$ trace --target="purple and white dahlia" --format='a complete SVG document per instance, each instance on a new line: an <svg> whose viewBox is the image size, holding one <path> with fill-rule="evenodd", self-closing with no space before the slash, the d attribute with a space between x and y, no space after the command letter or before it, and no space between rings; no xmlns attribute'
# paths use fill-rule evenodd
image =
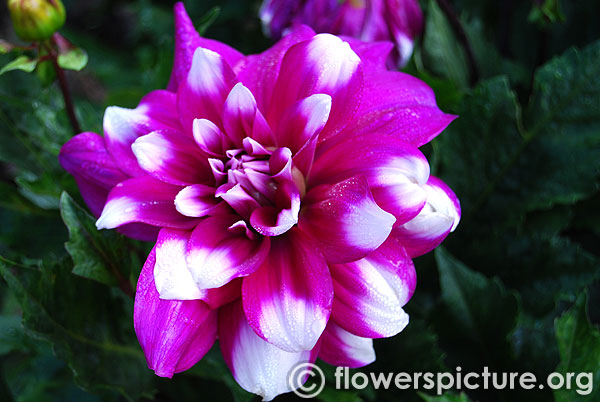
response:
<svg viewBox="0 0 600 402"><path fill-rule="evenodd" d="M403 73L386 71L385 63L390 47L382 44L349 44L331 34L316 34L308 27L300 26L262 54L245 56L223 44L199 37L181 3L175 5L176 47L174 68L168 88L147 94L136 109L107 108L104 118L104 136L84 132L66 143L59 154L62 165L76 178L85 201L98 217L98 229L118 228L132 237L157 240L138 281L133 324L151 370L166 378L191 367L202 358L218 337L224 359L241 387L268 400L291 390L285 376L297 362L312 362L318 357L331 364L359 367L375 360L371 339L396 335L409 323L403 308L415 290L416 277L412 259L433 249L455 228L461 215L458 200L445 183L430 175L428 162L418 148L436 136L455 118L438 110L432 90L419 80Z"/></svg>
<svg viewBox="0 0 600 402"><path fill-rule="evenodd" d="M329 33L346 36L368 42L381 41L391 41L395 46L390 57L391 65L402 68L409 60L413 50L415 37L421 34L423 27L423 15L417 0L264 0L259 13L265 32L277 40L292 27L302 24L306 24L319 33Z"/></svg>

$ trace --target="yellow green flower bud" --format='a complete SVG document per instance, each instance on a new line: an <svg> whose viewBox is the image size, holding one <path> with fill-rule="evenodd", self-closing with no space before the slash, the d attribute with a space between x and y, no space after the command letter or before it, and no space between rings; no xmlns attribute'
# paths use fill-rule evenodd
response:
<svg viewBox="0 0 600 402"><path fill-rule="evenodd" d="M26 41L41 41L49 38L64 24L66 16L64 6L60 0L8 0L8 6L15 31L20 38Z"/></svg>

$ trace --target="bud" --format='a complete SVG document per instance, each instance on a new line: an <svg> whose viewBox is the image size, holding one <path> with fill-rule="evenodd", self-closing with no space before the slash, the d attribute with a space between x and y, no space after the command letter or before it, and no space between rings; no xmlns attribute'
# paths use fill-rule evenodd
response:
<svg viewBox="0 0 600 402"><path fill-rule="evenodd" d="M27 41L39 41L47 39L64 24L66 16L64 6L60 0L8 0L8 6L15 31L20 38Z"/></svg>

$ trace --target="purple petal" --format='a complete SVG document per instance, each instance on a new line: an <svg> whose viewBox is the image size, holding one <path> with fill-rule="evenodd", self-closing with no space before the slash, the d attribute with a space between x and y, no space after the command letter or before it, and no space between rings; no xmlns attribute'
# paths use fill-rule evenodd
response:
<svg viewBox="0 0 600 402"><path fill-rule="evenodd" d="M74 137L64 144L60 151L59 160L63 168L74 176L80 189L82 196L94 215L99 217L110 189L120 182L129 178L117 166L112 157L106 149L104 139L96 133L84 132Z"/></svg>
<svg viewBox="0 0 600 402"><path fill-rule="evenodd" d="M369 338L359 337L343 329L330 319L321 339L321 346L319 354L319 358L329 364L336 366L341 366L353 368L363 367L375 361L375 352L373 348L373 340Z"/></svg>
<svg viewBox="0 0 600 402"><path fill-rule="evenodd" d="M258 335L278 348L291 352L298 352L314 348L329 319L333 291L327 266L323 257L317 252L307 236L295 228L288 232L286 236L272 238L269 256L257 271L243 280L242 295L245 314L251 326Z"/></svg>
<svg viewBox="0 0 600 402"><path fill-rule="evenodd" d="M275 195L276 203L276 207L266 206L254 210L250 218L250 222L253 228L259 233L265 236L278 236L290 230L298 221L298 216L300 209L300 193L295 184L291 182L287 181L279 184Z"/></svg>
<svg viewBox="0 0 600 402"><path fill-rule="evenodd" d="M350 44L351 48L355 51L362 61L366 71L372 70L385 71L387 70L387 60L394 46L391 42L384 41L380 42L369 42L345 36L341 38Z"/></svg>
<svg viewBox="0 0 600 402"><path fill-rule="evenodd" d="M239 222L245 227L245 223L236 216L227 215L205 218L198 224L192 233L187 249L187 264L197 286L202 289L220 287L235 278L246 276L254 272L265 259L269 251L270 242L268 238L256 236L249 238L245 229L235 225Z"/></svg>
<svg viewBox="0 0 600 402"><path fill-rule="evenodd" d="M405 73L389 71L385 72L370 68L365 68L364 77L365 83L362 100L359 110L355 114L353 124L333 140L344 141L350 137L385 136L419 147L429 142L447 127L457 116L443 113L437 106L433 90L422 81Z"/></svg>
<svg viewBox="0 0 600 402"><path fill-rule="evenodd" d="M138 176L144 174L137 161L131 149L131 144L139 137L158 130L167 129L177 130L180 126L178 119L175 94L162 90L151 92L143 98L135 109L129 109L113 106L106 108L103 122L104 134L107 147L120 169L131 176Z"/></svg>
<svg viewBox="0 0 600 402"><path fill-rule="evenodd" d="M179 192L175 198L175 206L178 212L186 216L193 217L202 217L211 214L217 207L219 201L216 197L214 187L199 184L195 184L184 188Z"/></svg>
<svg viewBox="0 0 600 402"><path fill-rule="evenodd" d="M210 120L218 126L223 127L221 118L223 106L228 95L236 82L235 76L229 65L219 54L205 48L198 48L195 52L189 73L186 78L179 86L177 97L177 107L183 128L191 133L193 121L197 118Z"/></svg>
<svg viewBox="0 0 600 402"><path fill-rule="evenodd" d="M389 13L389 24L392 36L396 39L396 49L398 54L396 64L398 68L404 67L410 58L414 45L413 41L416 36L420 34L423 29L423 15L417 0L385 0L386 6Z"/></svg>
<svg viewBox="0 0 600 402"><path fill-rule="evenodd" d="M325 185L314 188L308 192L305 198L299 227L310 234L317 240L319 248L328 262L345 262L360 259L379 247L386 240L390 233L395 220L393 216L382 209L376 204L370 191L367 181L363 176L348 179L332 186Z"/></svg>
<svg viewBox="0 0 600 402"><path fill-rule="evenodd" d="M402 330L408 323L408 316L401 308L408 302L414 291L416 283L416 275L412 261L398 240L391 238L377 250L361 260L344 264L330 264L333 280L335 296L333 304L332 319L342 328L357 336L369 338L376 338L393 336Z"/></svg>
<svg viewBox="0 0 600 402"><path fill-rule="evenodd" d="M216 196L220 197L244 219L249 219L253 211L260 207L260 204L242 188L240 184L233 185L229 183L226 183L218 188L216 192Z"/></svg>
<svg viewBox="0 0 600 402"><path fill-rule="evenodd" d="M285 111L277 127L276 134L276 139L278 147L287 147L295 154L310 140L318 136L321 131L326 124L330 114L332 103L331 96L324 94L316 94L295 102Z"/></svg>
<svg viewBox="0 0 600 402"><path fill-rule="evenodd" d="M252 93L242 83L238 83L233 88L229 94L225 102L223 112L223 124L226 133L229 138L238 148L242 146L242 141L247 137L251 137L255 138L261 143L269 144L273 142L271 130L262 114L257 107L256 101Z"/></svg>
<svg viewBox="0 0 600 402"><path fill-rule="evenodd" d="M265 0L262 5L259 11L259 16L262 23L264 32L266 32L269 37L276 39L280 39L284 30L289 26L294 15L294 11L298 9L301 2L300 0Z"/></svg>
<svg viewBox="0 0 600 402"><path fill-rule="evenodd" d="M213 40L200 37L195 29L193 24L188 15L182 2L177 2L174 7L175 21L175 50L173 71L167 88L170 91L177 92L178 87L181 82L185 81L193 59L194 52L198 47L202 47L218 53L231 67L244 59L243 55L234 49L220 42Z"/></svg>
<svg viewBox="0 0 600 402"><path fill-rule="evenodd" d="M318 346L311 350L295 352L288 352L280 349L259 337L248 324L242 308L242 302L234 302L220 309L218 321L219 331L219 342L224 360L229 368L238 384L247 391L260 395L264 401L269 401L281 394L292 391L288 377L291 370L301 363L314 362L318 351Z"/></svg>
<svg viewBox="0 0 600 402"><path fill-rule="evenodd" d="M225 136L215 124L209 120L205 119L195 119L193 122L193 136L198 146L207 154L213 156L220 157L225 154L225 149L229 144L226 140Z"/></svg>
<svg viewBox="0 0 600 402"><path fill-rule="evenodd" d="M460 220L461 213L460 204L455 194L446 184L436 177L430 176L429 181L424 187L427 193L427 202L424 208L415 218L394 230L393 235L397 237L407 251L409 256L413 258L420 256L432 250L440 244L451 231L454 231Z"/></svg>
<svg viewBox="0 0 600 402"><path fill-rule="evenodd" d="M161 182L149 176L142 176L124 181L113 188L110 192L105 206L100 217L96 223L97 229L108 229L115 228L128 223L137 222L144 223L155 226L183 229L188 229L196 225L197 220L181 215L175 208L174 199L182 187Z"/></svg>
<svg viewBox="0 0 600 402"><path fill-rule="evenodd" d="M324 149L327 144L317 150L317 155L311 171L309 186L313 186L325 183L334 183L358 175L366 177L373 196L378 205L386 211L393 214L396 219L396 225L400 225L415 217L425 205L426 197L426 191L422 188L429 178L429 167L426 157L417 149L395 138L372 135L367 136L355 136Z"/></svg>
<svg viewBox="0 0 600 402"><path fill-rule="evenodd" d="M203 299L206 295L206 291L200 290L195 284L186 263L186 253L187 245L191 232L169 229L162 229L159 234L156 245L156 263L154 267L154 278L156 287L161 299L190 300Z"/></svg>
<svg viewBox="0 0 600 402"><path fill-rule="evenodd" d="M167 130L160 130L138 138L131 146L141 168L156 178L167 183L178 185L189 185L197 183L209 183L213 181L213 177L205 155L202 154L193 139L178 132Z"/></svg>
<svg viewBox="0 0 600 402"><path fill-rule="evenodd" d="M139 278L138 282L134 308L134 328L150 369L154 370L157 375L163 377L171 377L175 373L187 370L200 360L212 346L215 340L217 331L217 315L216 310L211 310L205 303L196 300L182 301L160 300L154 281L155 249L153 249L145 263Z"/></svg>
<svg viewBox="0 0 600 402"><path fill-rule="evenodd" d="M271 104L273 92L279 73L282 60L285 54L291 46L308 39L314 36L314 32L308 27L304 26L300 26L261 54L248 56L236 71L239 80L255 95L259 109L266 114L267 106Z"/></svg>
<svg viewBox="0 0 600 402"><path fill-rule="evenodd" d="M332 107L328 122L321 135L326 138L340 131L351 119L359 105L363 86L363 75L360 60L347 43L335 36L327 34L319 34L310 39L292 46L284 56L278 78L273 93L275 101L271 103L267 118L272 127L276 127L286 110L297 101L315 94L326 94L332 97Z"/></svg>

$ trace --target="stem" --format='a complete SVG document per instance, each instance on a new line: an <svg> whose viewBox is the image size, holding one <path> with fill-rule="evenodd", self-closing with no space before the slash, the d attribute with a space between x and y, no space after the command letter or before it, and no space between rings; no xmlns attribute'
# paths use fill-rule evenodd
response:
<svg viewBox="0 0 600 402"><path fill-rule="evenodd" d="M73 102L64 70L59 65L57 55L54 49L55 42L53 38L51 40L51 44L47 46L47 50L57 75L57 77L60 89L63 96L65 107L69 120L71 126L75 135L81 132L80 126L76 116Z"/></svg>
<svg viewBox="0 0 600 402"><path fill-rule="evenodd" d="M466 53L469 72L470 81L471 87L475 85L479 79L479 73L474 55L468 39L460 21L450 4L445 0L436 0L439 6L446 16L459 41L462 45Z"/></svg>

